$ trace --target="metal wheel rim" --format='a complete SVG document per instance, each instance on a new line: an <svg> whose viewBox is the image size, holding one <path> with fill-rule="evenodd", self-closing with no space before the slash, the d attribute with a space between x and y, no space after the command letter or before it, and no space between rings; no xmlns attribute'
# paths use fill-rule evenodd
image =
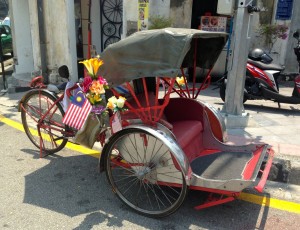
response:
<svg viewBox="0 0 300 230"><path fill-rule="evenodd" d="M41 118L41 113L45 113L50 106L55 102L48 97L42 94L32 94L26 102L25 109L29 111L25 112L23 111L26 124L27 124L27 133L30 137L31 140L38 148L40 144L40 137L38 136L37 123ZM50 115L54 119L45 119L45 124L52 126L41 129L44 145L43 149L47 151L57 151L61 148L62 142L67 141L63 139L63 135L58 131L51 129L53 127L59 128L61 129L66 126L62 122L62 117L63 115L58 106L54 106L51 111ZM53 124L52 120L58 124L56 125Z"/></svg>
<svg viewBox="0 0 300 230"><path fill-rule="evenodd" d="M186 185L183 174L175 167L171 154L167 148L162 142L151 135L142 133L144 135L146 135L146 140L150 143L147 148L141 150L145 153L141 156L138 156L137 151L132 153L132 149L141 149L137 135L141 134L137 133L126 134L126 140L124 141L124 135L118 138L111 147L109 151L110 153L107 159L107 165L108 177L112 185L114 190L122 201L135 210L143 214L152 216L164 216L170 214L176 210L182 203L186 193ZM114 158L126 162L132 161L130 169L119 166L113 162L112 158ZM122 184L126 179L129 179L128 183ZM118 172L120 170L119 175L114 174L114 172ZM163 177L167 182L162 181ZM170 183L170 181L174 181L176 183ZM114 147L118 146L119 150ZM149 153L153 154L149 157Z"/></svg>

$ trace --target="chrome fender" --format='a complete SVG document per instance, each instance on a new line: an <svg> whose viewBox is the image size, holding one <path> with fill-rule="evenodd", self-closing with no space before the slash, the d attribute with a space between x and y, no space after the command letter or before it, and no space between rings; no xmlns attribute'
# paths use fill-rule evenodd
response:
<svg viewBox="0 0 300 230"><path fill-rule="evenodd" d="M149 133L155 137L163 142L170 150L173 157L174 157L178 164L181 170L184 175L186 182L188 186L190 185L190 181L192 176L192 172L188 159L183 151L174 138L171 132L162 125L158 124L157 123L157 127L152 127L142 124L137 124L135 125L131 125L127 126L122 130L133 128L143 130ZM102 161L101 163L102 153L99 160L100 167L100 171L101 171Z"/></svg>

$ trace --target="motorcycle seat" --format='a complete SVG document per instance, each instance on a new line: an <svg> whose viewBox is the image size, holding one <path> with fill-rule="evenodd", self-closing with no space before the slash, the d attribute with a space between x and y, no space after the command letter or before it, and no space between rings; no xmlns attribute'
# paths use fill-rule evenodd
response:
<svg viewBox="0 0 300 230"><path fill-rule="evenodd" d="M270 70L283 71L284 69L284 67L278 64L273 63L267 64L259 61L255 61L251 59L248 58L248 63L249 63L263 70Z"/></svg>

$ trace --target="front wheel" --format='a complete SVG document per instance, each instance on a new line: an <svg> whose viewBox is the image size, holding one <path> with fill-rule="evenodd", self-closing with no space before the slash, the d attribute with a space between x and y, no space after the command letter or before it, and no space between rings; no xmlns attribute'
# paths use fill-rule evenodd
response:
<svg viewBox="0 0 300 230"><path fill-rule="evenodd" d="M65 124L62 123L62 119L64 115L64 110L59 102L55 103L57 99L52 95L44 91L40 90L33 90L28 93L21 106L21 114L22 122L25 132L33 144L39 149L42 144L42 150L46 151L47 153L52 154L61 150L66 144L68 140L66 139L64 134L68 128Z"/></svg>
<svg viewBox="0 0 300 230"><path fill-rule="evenodd" d="M226 83L222 83L224 84L221 84L219 94L220 92L220 96L223 102L225 102L226 92ZM243 103L245 103L247 100L247 96L244 95L243 99Z"/></svg>
<svg viewBox="0 0 300 230"><path fill-rule="evenodd" d="M137 212L143 215L157 218L166 216L171 214L177 210L183 202L187 192L187 187L184 175L180 170L176 161L172 155L171 150L160 140L146 131L135 128L123 130L115 134L107 144L103 150L104 164L108 180L111 185L113 190L121 201Z"/></svg>

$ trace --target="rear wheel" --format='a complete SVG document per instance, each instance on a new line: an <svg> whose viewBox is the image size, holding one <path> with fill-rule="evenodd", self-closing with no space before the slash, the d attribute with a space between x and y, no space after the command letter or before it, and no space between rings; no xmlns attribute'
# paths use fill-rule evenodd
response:
<svg viewBox="0 0 300 230"><path fill-rule="evenodd" d="M159 139L147 132L136 128L122 130L115 134L103 150L104 163L108 180L112 186L113 190L120 199L127 205L139 213L151 217L163 217L169 215L177 210L183 202L187 192L187 187L183 173L177 168L179 168L174 159L169 148Z"/></svg>
<svg viewBox="0 0 300 230"><path fill-rule="evenodd" d="M47 112L47 114L42 121L40 127L40 131L42 139L42 149L50 154L60 151L66 144L68 140L66 139L64 134L68 127L62 123L62 119L64 115L64 111L60 103L55 104L56 98L50 94L44 91L37 90L33 90L27 94L25 99L22 104L21 114L22 122L25 132L31 141L36 147L40 148L40 139L38 127L38 123ZM51 108L52 104L54 106Z"/></svg>

